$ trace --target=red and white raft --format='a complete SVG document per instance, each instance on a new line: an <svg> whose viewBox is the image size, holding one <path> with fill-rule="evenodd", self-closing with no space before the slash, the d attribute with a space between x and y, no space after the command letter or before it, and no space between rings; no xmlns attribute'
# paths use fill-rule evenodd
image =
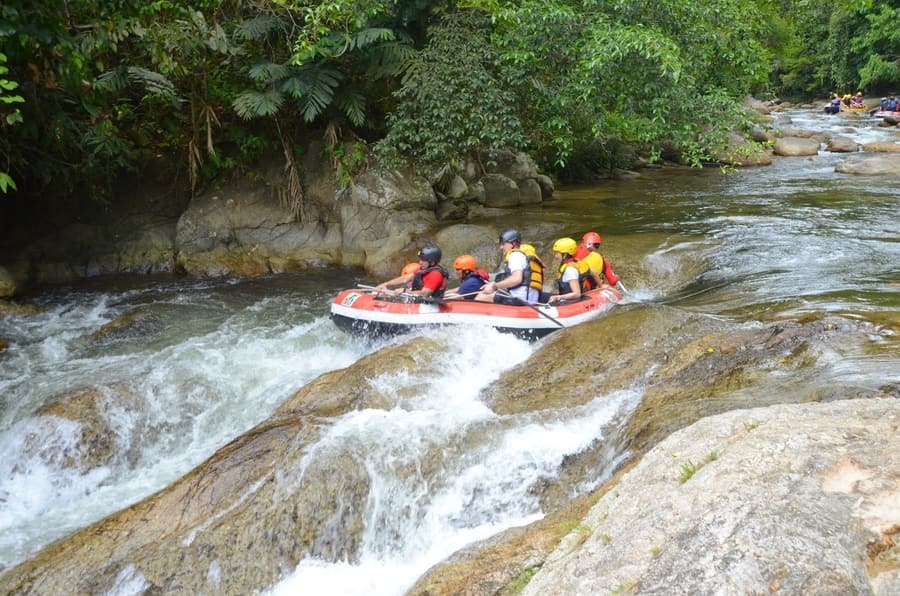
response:
<svg viewBox="0 0 900 596"><path fill-rule="evenodd" d="M474 325L489 326L530 340L537 339L562 328L574 326L600 316L623 298L615 288L604 286L585 293L580 300L558 305L526 304L517 306L505 305L461 299L431 300L408 296L379 296L366 289L347 289L338 294L331 303L331 317L337 326L349 332L372 336L383 336L407 332L428 326L451 325Z"/></svg>

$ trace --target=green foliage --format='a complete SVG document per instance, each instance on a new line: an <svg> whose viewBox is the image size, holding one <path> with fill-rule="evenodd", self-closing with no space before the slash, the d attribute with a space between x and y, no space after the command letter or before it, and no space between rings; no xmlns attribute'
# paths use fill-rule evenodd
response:
<svg viewBox="0 0 900 596"><path fill-rule="evenodd" d="M527 144L521 123L515 113L515 99L498 75L494 52L489 41L489 21L473 10L447 14L442 22L431 29L429 44L409 65L402 87L394 95L398 107L387 117L388 133L375 149L385 164L394 165L409 162L436 165L455 162L459 157L467 155L476 158L483 152L491 153L504 148L522 148Z"/></svg>
<svg viewBox="0 0 900 596"><path fill-rule="evenodd" d="M801 93L823 95L835 92L841 93L864 89L891 89L900 84L900 27L896 26L900 18L900 8L895 1L887 0L843 1L824 3L805 2L787 3L782 12L790 33L790 41L781 48L777 58L775 73L782 94L796 95Z"/></svg>
<svg viewBox="0 0 900 596"><path fill-rule="evenodd" d="M7 58L5 54L0 51L0 114L3 118L0 129L4 129L22 122L22 114L20 109L12 104L24 103L24 97L14 92L19 86L17 82L5 78L9 71L6 65ZM17 190L15 182L8 172L0 169L0 192L7 193L8 189ZM5 163L9 161L9 148L5 139L0 142L0 149Z"/></svg>
<svg viewBox="0 0 900 596"><path fill-rule="evenodd" d="M285 62L260 61L249 68L248 74L257 88L242 90L231 103L238 115L245 119L276 116L286 105L286 100L291 99L305 122L310 123L329 115L329 110L334 109L353 124L360 127L367 123L365 88L373 82L385 78L400 75L405 62L412 54L412 48L389 28L369 27L349 33L323 33L300 54L294 54ZM271 19L253 18L239 28L242 37L252 39L284 28L286 24L280 27Z"/></svg>
<svg viewBox="0 0 900 596"><path fill-rule="evenodd" d="M551 2L528 1L513 5L476 4L491 11L495 22L494 43L503 59L503 79L514 88L520 117L539 161L562 170L572 164L606 164L613 168L620 160L620 147L638 144L651 154L659 154L663 143L673 142L689 151L692 163L701 163L715 147L724 143L722 122L734 124L740 113L740 100L748 93L763 86L768 76L768 52L760 40L770 38L769 13L751 3L728 0L707 2L622 0L608 3L581 3L558 0Z"/></svg>
<svg viewBox="0 0 900 596"><path fill-rule="evenodd" d="M513 595L521 593L538 571L539 567L528 567L515 576L506 586L503 592L505 594Z"/></svg>
<svg viewBox="0 0 900 596"><path fill-rule="evenodd" d="M339 143L333 146L328 146L325 150L335 170L339 189L347 187L355 176L368 168L368 152L366 142L361 141Z"/></svg>
<svg viewBox="0 0 900 596"><path fill-rule="evenodd" d="M689 460L686 462L681 464L680 469L680 474L679 479L680 483L684 483L692 477L702 466L702 464L698 465L693 463L693 462Z"/></svg>

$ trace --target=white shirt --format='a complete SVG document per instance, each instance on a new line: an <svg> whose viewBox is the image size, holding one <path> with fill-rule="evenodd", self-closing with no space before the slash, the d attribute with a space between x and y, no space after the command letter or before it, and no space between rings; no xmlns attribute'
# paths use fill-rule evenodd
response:
<svg viewBox="0 0 900 596"><path fill-rule="evenodd" d="M577 266L569 266L564 269L561 280L567 289L569 286L569 282L573 280L578 280L580 276ZM564 293L568 293L572 290L568 289Z"/></svg>
<svg viewBox="0 0 900 596"><path fill-rule="evenodd" d="M509 270L513 272L521 270L524 280L526 276L526 272L530 269L526 255L519 251L511 251L508 256L507 263ZM539 298L539 293L536 289L521 285L508 290L513 297L532 302L537 302Z"/></svg>

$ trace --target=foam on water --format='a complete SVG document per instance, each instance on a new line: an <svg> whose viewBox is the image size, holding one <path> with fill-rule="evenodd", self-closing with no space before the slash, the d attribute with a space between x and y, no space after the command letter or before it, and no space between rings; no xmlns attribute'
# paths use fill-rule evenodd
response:
<svg viewBox="0 0 900 596"><path fill-rule="evenodd" d="M272 590L271 594L402 594L421 573L459 548L510 527L530 523L542 515L533 487L543 478L553 478L566 455L579 452L604 435L605 429L637 403L637 392L601 395L584 406L550 414L497 415L482 402L481 390L530 354L534 347L504 334L461 328L437 333L452 333L457 344L469 346L467 350L447 350L440 370L420 369L371 380L380 387L403 393L404 386L426 386L413 400L399 397L394 409L353 411L337 420L308 452L295 472L287 472L294 487L303 483L305 474L313 467L326 467L328 458L363 461L369 485L359 562L352 564L311 559L303 561L294 573ZM440 474L424 474L421 458L440 452Z"/></svg>

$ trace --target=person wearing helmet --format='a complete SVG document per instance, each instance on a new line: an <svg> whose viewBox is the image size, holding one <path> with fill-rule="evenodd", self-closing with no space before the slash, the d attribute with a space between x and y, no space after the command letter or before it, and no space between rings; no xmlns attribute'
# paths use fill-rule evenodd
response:
<svg viewBox="0 0 900 596"><path fill-rule="evenodd" d="M596 273L591 270L587 263L576 259L577 243L573 238L564 237L556 240L552 248L555 260L559 263L558 293L549 297L550 304L578 300L581 296L583 291L599 285L600 281Z"/></svg>
<svg viewBox="0 0 900 596"><path fill-rule="evenodd" d="M578 247L575 256L579 261L583 261L587 263L591 270L593 270L601 280L605 278L608 284L614 286L619 286L621 283L614 271L611 262L607 259L603 257L599 251L599 247L602 241L601 237L597 232L589 231L583 235L582 242Z"/></svg>
<svg viewBox="0 0 900 596"><path fill-rule="evenodd" d="M403 287L405 291L411 289L412 281L415 273L421 269L421 264L418 261L409 263L402 268L399 276L375 286L374 290L378 293L387 292L390 288L397 287Z"/></svg>
<svg viewBox="0 0 900 596"><path fill-rule="evenodd" d="M383 283L375 287L376 294L395 286L408 284L405 294L408 294L425 297L442 298L449 278L448 271L439 265L442 254L440 248L433 244L429 244L422 247L418 253L418 269L411 274L411 279L407 279L408 275L403 275Z"/></svg>
<svg viewBox="0 0 900 596"><path fill-rule="evenodd" d="M473 300L480 291L489 278L488 273L483 269L478 269L475 257L471 255L466 254L458 256L455 260L453 266L460 283L459 287L453 290L449 290L445 293L445 297L450 298L463 298L467 300Z"/></svg>
<svg viewBox="0 0 900 596"><path fill-rule="evenodd" d="M533 304L539 300L543 284L543 267L538 260L525 254L521 249L521 235L516 229L507 229L499 235L499 248L504 252L504 268L496 274L493 282L486 283L474 300L480 301L514 305L520 305L525 301Z"/></svg>

